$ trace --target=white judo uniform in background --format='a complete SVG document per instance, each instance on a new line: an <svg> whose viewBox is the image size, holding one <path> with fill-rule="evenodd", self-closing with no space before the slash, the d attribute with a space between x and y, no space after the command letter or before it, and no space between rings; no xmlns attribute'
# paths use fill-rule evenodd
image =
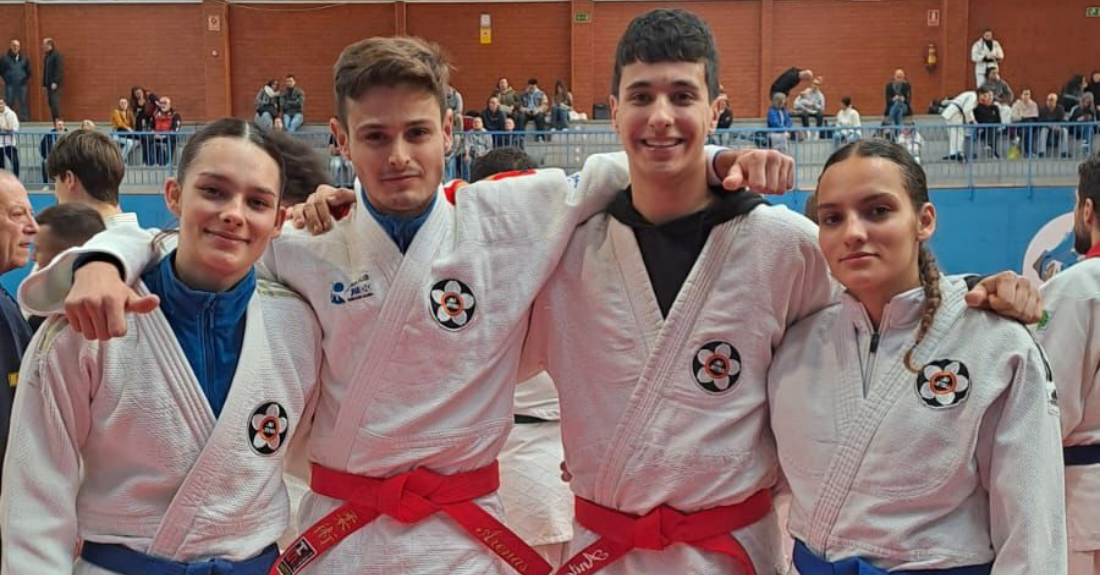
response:
<svg viewBox="0 0 1100 575"><path fill-rule="evenodd" d="M329 233L321 236L290 229L272 243L258 268L259 276L276 279L303 295L313 308L324 330L322 384L309 446L310 460L327 468L368 477L387 477L422 468L447 475L485 468L495 461L511 426L515 380L531 302L558 261L574 227L608 204L610 196L590 198L592 191L619 189L603 182L612 172L616 183L627 173L621 166L598 167L618 161L597 157L583 174L568 179L559 169L479 184L460 190L453 206L440 190L433 208L404 255L361 203ZM385 515L355 532L308 566L304 572L328 575L362 574L472 575L513 573L511 568L444 514L435 514L415 524L403 524ZM124 262L129 282L158 256L145 245L109 230L97 236L84 247L112 253ZM343 503L311 492L303 502L298 526L311 526ZM60 275L33 278L41 297L59 299L72 279ZM496 494L475 500L495 517L504 517Z"/></svg>
<svg viewBox="0 0 1100 575"><path fill-rule="evenodd" d="M667 318L663 318L632 228L606 214L596 215L575 232L561 263L536 302L525 357L525 370L545 366L559 389L563 412L562 431L573 493L582 498L628 514L643 515L663 504L688 513L742 502L759 491L771 489L777 480L777 462L768 420L765 378L772 354L789 324L828 305L833 295L826 262L817 247L816 228L806 218L783 207L764 206L714 227ZM635 549L601 571L599 575L654 574L728 575L741 572L730 557L676 543L660 552ZM770 575L784 571L779 532L774 510L760 521L732 533L747 551L758 575ZM724 354L731 362L728 378L714 380L701 374L700 360L707 364L714 354ZM570 554L579 553L599 537L576 522Z"/></svg>
<svg viewBox="0 0 1100 575"><path fill-rule="evenodd" d="M554 383L547 374L542 373L517 385L515 396L515 415L535 418L543 421L527 423L516 423L508 436L500 456L500 494L504 507L507 525L554 567L560 564L572 536L573 498L568 484L562 480L560 466L564 458L561 435L560 405Z"/></svg>
<svg viewBox="0 0 1100 575"><path fill-rule="evenodd" d="M963 153L967 132L963 125L975 123L973 112L978 102L978 94L974 91L966 91L951 99L943 109L941 115L947 124L955 127L949 128L949 154L954 155Z"/></svg>
<svg viewBox="0 0 1100 575"><path fill-rule="evenodd" d="M863 306L846 294L841 301L790 329L773 361L768 383L773 427L783 470L793 494L788 530L814 553L830 561L862 556L882 570L926 570L992 563L994 575L1064 574L1066 550L1057 399L1041 351L1021 325L964 306L965 284L944 279L940 281L942 302L930 330L914 353L914 363L924 367L915 375L904 366L902 357L911 346L924 308L921 288L897 296L886 306L879 329L877 353L869 353L874 330Z"/></svg>
<svg viewBox="0 0 1100 575"><path fill-rule="evenodd" d="M3 574L21 575L31 573L101 575L111 572L72 558L77 540L124 545L141 552L183 562L219 558L237 561L255 556L275 541L288 525L288 501L282 478L284 456L292 436L307 425L320 366L321 332L306 302L282 287L260 281L247 309L242 351L229 395L217 419L165 316L160 311L128 317L128 335L108 342L87 341L58 316L44 325L33 340L21 371L3 483L8 502L3 514Z"/></svg>
<svg viewBox="0 0 1100 575"><path fill-rule="evenodd" d="M1093 257L1080 262L1058 274L1040 289L1048 316L1035 335L1047 352L1058 387L1062 418L1063 445L1068 446L1100 446L1100 258ZM1100 464L1072 465L1065 468L1066 496L1071 575L1086 575L1100 573Z"/></svg>

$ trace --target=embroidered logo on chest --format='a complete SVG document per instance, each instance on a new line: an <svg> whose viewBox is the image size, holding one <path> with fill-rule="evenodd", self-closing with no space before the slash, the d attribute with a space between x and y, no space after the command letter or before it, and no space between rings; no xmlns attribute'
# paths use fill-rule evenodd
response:
<svg viewBox="0 0 1100 575"><path fill-rule="evenodd" d="M435 283L430 291L429 303L432 314L436 321L444 328L450 331L458 331L468 326L474 315L476 308L476 300L469 287L462 282L454 279L446 279Z"/></svg>
<svg viewBox="0 0 1100 575"><path fill-rule="evenodd" d="M917 377L917 392L924 404L932 408L941 409L955 406L966 400L969 390L970 378L968 369L962 362L957 360L946 359L930 362L923 367Z"/></svg>
<svg viewBox="0 0 1100 575"><path fill-rule="evenodd" d="M331 299L332 304L338 305L368 297L373 296L374 292L371 283L369 274L364 273L356 281L346 283L342 281L337 281L332 284Z"/></svg>
<svg viewBox="0 0 1100 575"><path fill-rule="evenodd" d="M708 392L715 393L722 393L729 390L738 382L741 372L741 358L739 353L733 345L727 342L719 341L712 341L703 345L694 358L692 364L692 370L695 381Z"/></svg>
<svg viewBox="0 0 1100 575"><path fill-rule="evenodd" d="M289 423L286 410L277 402L264 402L255 409L249 420L248 434L251 447L260 455L270 455L276 453L285 442L289 427Z"/></svg>

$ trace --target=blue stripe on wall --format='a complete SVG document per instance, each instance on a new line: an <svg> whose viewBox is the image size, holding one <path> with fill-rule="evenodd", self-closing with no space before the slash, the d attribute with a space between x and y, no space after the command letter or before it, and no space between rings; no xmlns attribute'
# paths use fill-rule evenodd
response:
<svg viewBox="0 0 1100 575"><path fill-rule="evenodd" d="M942 269L949 273L973 273L986 274L1010 269L1020 273L1025 252L1031 239L1038 230L1050 220L1073 209L1075 189L1064 188L1030 188L935 189L930 194L938 210L938 227L931 243ZM173 218L160 195L125 195L122 199L123 208L137 213L142 226L163 227L172 223ZM786 196L770 198L773 203L784 204L800 212L804 209L807 193L794 193ZM0 281L12 293L29 268L6 273ZM55 202L52 194L33 193L30 198L36 210L41 210Z"/></svg>

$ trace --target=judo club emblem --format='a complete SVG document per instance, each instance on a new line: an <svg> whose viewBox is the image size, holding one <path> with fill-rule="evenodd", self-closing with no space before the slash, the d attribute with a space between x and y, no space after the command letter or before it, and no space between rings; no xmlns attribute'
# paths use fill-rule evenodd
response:
<svg viewBox="0 0 1100 575"><path fill-rule="evenodd" d="M919 397L927 406L938 409L948 408L962 403L968 395L969 387L969 373L967 367L960 361L948 359L930 362L922 368L917 378L917 389Z"/></svg>
<svg viewBox="0 0 1100 575"><path fill-rule="evenodd" d="M287 413L281 405L275 402L265 402L255 409L249 421L249 434L250 444L254 450L261 455L270 455L278 451L285 441L289 427Z"/></svg>
<svg viewBox="0 0 1100 575"><path fill-rule="evenodd" d="M738 382L741 372L741 360L739 352L729 343L721 341L713 341L705 344L697 353L693 361L693 375L696 382L707 391L713 393L721 393L729 390Z"/></svg>
<svg viewBox="0 0 1100 575"><path fill-rule="evenodd" d="M451 331L458 331L470 324L476 309L476 300L469 287L464 283L454 279L446 279L434 284L430 292L430 309L435 320L444 328Z"/></svg>

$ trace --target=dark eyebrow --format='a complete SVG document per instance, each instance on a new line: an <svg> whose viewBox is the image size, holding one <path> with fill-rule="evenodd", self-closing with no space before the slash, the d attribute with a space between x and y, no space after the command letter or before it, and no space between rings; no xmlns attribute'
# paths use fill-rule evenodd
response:
<svg viewBox="0 0 1100 575"><path fill-rule="evenodd" d="M205 171L199 173L198 176L212 179L225 184L233 184L236 182L225 175L215 172ZM279 195L270 188L258 186L252 186L248 190L277 197Z"/></svg>
<svg viewBox="0 0 1100 575"><path fill-rule="evenodd" d="M886 192L877 192L861 199L859 203L864 204L871 203L880 199L885 196L888 197L892 197L892 195ZM820 203L816 206L818 210L827 209L833 209L837 208L838 204L834 202L830 202L828 203Z"/></svg>

